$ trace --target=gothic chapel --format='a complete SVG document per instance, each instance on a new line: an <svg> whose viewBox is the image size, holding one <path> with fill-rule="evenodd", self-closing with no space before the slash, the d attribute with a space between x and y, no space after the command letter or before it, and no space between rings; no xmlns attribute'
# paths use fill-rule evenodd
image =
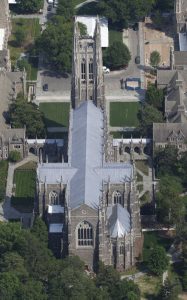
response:
<svg viewBox="0 0 187 300"><path fill-rule="evenodd" d="M75 16L72 73L72 87L71 96L72 108L70 112L68 143L68 161L60 163L39 163L37 171L38 214L45 216L49 230L49 243L55 254L59 257L70 255L77 255L84 261L87 268L93 270L99 260L108 265L112 265L119 270L124 270L134 265L142 250L142 238L139 203L135 183L135 169L133 164L113 162L112 137L108 134L105 106L104 83L100 29L99 19L97 17L94 36L81 36L78 23Z"/></svg>

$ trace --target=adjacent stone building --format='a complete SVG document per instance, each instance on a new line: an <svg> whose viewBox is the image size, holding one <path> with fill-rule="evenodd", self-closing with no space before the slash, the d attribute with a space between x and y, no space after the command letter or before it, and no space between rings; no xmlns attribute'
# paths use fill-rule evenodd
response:
<svg viewBox="0 0 187 300"><path fill-rule="evenodd" d="M135 182L135 170L132 164L112 162L114 155L111 138L108 133L105 109L104 84L102 68L102 58L99 21L96 25L94 36L81 36L75 19L72 88L72 108L70 114L68 150L68 161L61 163L43 163L38 165L37 174L38 206L38 212L47 218L49 229L49 239L52 249L58 256L69 255L78 255L85 263L88 269L94 269L99 259L108 265L113 265L119 270L124 270L134 265L142 250L142 238L139 203Z"/></svg>
<svg viewBox="0 0 187 300"><path fill-rule="evenodd" d="M1 0L0 7L0 71L2 70L6 70L10 71L11 67L9 55L9 52L7 44L8 44L8 40L10 33L11 24L9 12L9 5L8 0Z"/></svg>
<svg viewBox="0 0 187 300"><path fill-rule="evenodd" d="M154 123L153 126L153 135L154 149L161 149L166 147L167 146L173 146L177 148L179 153L187 151L187 124L185 123Z"/></svg>
<svg viewBox="0 0 187 300"><path fill-rule="evenodd" d="M10 151L16 150L17 151L21 154L21 158L24 158L26 155L26 144L25 133L25 129L6 129L4 130L0 130L0 160L3 160L8 158Z"/></svg>

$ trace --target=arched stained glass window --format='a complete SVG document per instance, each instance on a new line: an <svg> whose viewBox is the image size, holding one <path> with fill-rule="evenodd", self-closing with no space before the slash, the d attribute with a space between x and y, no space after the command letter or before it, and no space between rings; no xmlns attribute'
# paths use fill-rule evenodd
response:
<svg viewBox="0 0 187 300"><path fill-rule="evenodd" d="M58 205L59 204L59 200L57 192L53 191L52 190L49 194L49 203L52 205Z"/></svg>
<svg viewBox="0 0 187 300"><path fill-rule="evenodd" d="M123 205L122 196L121 192L119 191L114 191L113 196L113 204L117 204L118 203L122 205Z"/></svg>
<svg viewBox="0 0 187 300"><path fill-rule="evenodd" d="M93 246L93 229L91 225L91 224L86 221L84 221L80 223L77 228L77 245L80 246Z"/></svg>

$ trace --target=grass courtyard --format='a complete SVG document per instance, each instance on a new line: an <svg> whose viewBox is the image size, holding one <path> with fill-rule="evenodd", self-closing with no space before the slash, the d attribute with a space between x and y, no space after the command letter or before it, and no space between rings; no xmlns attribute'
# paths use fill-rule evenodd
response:
<svg viewBox="0 0 187 300"><path fill-rule="evenodd" d="M39 107L42 112L44 113L45 123L46 127L68 127L69 121L69 117L70 103L66 103L41 103Z"/></svg>
<svg viewBox="0 0 187 300"><path fill-rule="evenodd" d="M140 103L138 102L111 102L110 105L110 126L117 127L138 127L139 123L138 118L138 112L140 107Z"/></svg>
<svg viewBox="0 0 187 300"><path fill-rule="evenodd" d="M12 205L18 210L22 212L29 212L33 210L34 206L35 191L36 185L36 164L28 163L15 170L14 175L14 182L15 186L14 195L11 200Z"/></svg>
<svg viewBox="0 0 187 300"><path fill-rule="evenodd" d="M122 42L122 32L120 31L115 30L111 29L109 29L109 45L111 45L115 42Z"/></svg>
<svg viewBox="0 0 187 300"><path fill-rule="evenodd" d="M40 28L39 19L33 18L34 19L15 18L17 19L12 19L12 33L9 39L10 58L11 58L12 67L16 67L16 63L19 58L21 53L25 53L29 51L33 44L35 39L40 35ZM28 67L28 79L31 80L36 79L35 73L36 65L35 61L31 60L31 57L28 61L29 66ZM24 36L24 40L21 46L17 44L16 36L16 32L18 31L20 30L25 33Z"/></svg>

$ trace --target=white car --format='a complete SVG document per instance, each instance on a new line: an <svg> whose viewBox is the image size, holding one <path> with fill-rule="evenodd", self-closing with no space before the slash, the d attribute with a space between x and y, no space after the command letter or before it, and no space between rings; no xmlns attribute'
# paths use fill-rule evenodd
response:
<svg viewBox="0 0 187 300"><path fill-rule="evenodd" d="M105 66L103 66L103 72L106 74L110 73L110 69Z"/></svg>

